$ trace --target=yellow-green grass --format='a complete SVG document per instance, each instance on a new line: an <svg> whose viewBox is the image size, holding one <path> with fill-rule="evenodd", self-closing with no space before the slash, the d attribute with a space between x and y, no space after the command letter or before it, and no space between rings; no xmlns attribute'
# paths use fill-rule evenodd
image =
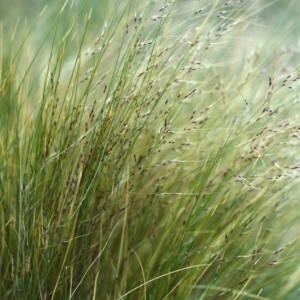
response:
<svg viewBox="0 0 300 300"><path fill-rule="evenodd" d="M49 6L24 26L21 21L14 28L5 21L1 28L1 49L0 180L1 294L4 299L297 299L299 282L299 205L298 196L299 99L297 59L297 42L273 23L276 37L260 18L270 7L262 1L191 1L149 2L130 0L107 4L105 9L87 1L80 4L66 2L59 8ZM294 7L290 5L282 8L282 18Z"/></svg>

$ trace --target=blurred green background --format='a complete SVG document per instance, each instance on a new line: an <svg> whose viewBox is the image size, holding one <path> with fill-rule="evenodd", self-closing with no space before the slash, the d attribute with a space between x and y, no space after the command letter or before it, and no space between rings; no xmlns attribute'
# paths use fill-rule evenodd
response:
<svg viewBox="0 0 300 300"><path fill-rule="evenodd" d="M25 18L25 17L29 18L37 14L47 5L51 8L56 7L60 7L66 0L56 0L52 1L44 0L0 0L0 16L2 20L9 20L12 16L16 17ZM278 22L283 21L280 15L289 12L288 19L293 19L293 17L298 17L300 10L300 1L294 0L262 0L258 1L261 8L266 7L260 15L262 19L263 19L267 22L271 20L275 20ZM86 2L92 7L97 8L101 8L101 6L106 6L110 2L114 2L107 0L87 0ZM69 3L74 2L75 6L77 5L81 5L86 1L76 0L70 0ZM221 6L224 1L224 4L228 0L223 0L219 2ZM201 6L206 1L202 1L198 4ZM118 2L124 2L128 0L121 0ZM190 0L180 0L186 2ZM160 0L161 4L165 1Z"/></svg>
<svg viewBox="0 0 300 300"><path fill-rule="evenodd" d="M0 0L0 15L1 21L11 22L15 22L16 18L23 19L28 18L29 20L40 13L46 5L52 10L59 9L65 2L65 0L56 0L52 1L44 0ZM294 0L258 0L258 10L263 7L263 11L258 14L260 21L266 25L277 24L284 26L288 23L295 22L298 18L300 11L300 1ZM96 9L97 13L104 12L108 3L115 2L110 0L87 0L87 6ZM70 0L69 3L74 3L74 12L76 12L76 7L78 8L86 1L76 0ZM227 2L227 0L218 1L222 7L223 3ZM206 1L201 1L200 6L204 6ZM127 1L128 0L120 0L119 3ZM189 0L179 0L186 2ZM194 1L190 2L195 5ZM160 1L164 4L164 0ZM223 9L226 9L225 5Z"/></svg>
<svg viewBox="0 0 300 300"><path fill-rule="evenodd" d="M14 24L17 20L22 23L25 19L29 24L33 22L43 10L46 6L47 7L46 11L56 15L67 0L56 0L52 1L42 0L0 0L0 21L9 24ZM105 0L82 0L84 1L76 0L69 0L68 3L69 7L72 3L72 9L76 16L85 2L87 3L86 8L87 12L91 8L95 9L100 16L105 10L106 6L109 1ZM51 22L51 19L48 20Z"/></svg>

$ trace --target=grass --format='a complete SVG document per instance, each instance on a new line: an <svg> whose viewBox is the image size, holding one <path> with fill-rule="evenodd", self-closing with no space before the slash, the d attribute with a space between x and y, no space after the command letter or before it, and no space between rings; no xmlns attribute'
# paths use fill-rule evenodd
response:
<svg viewBox="0 0 300 300"><path fill-rule="evenodd" d="M293 29L294 23L284 22L296 7L296 1L290 1L277 16L285 27L276 27L275 23L265 24L261 16L272 15L272 6L261 1L173 1L161 3L128 0L105 5L105 11L94 2L74 3L67 1L60 7L47 7L34 19L13 26L8 20L1 25L0 72L1 111L0 118L0 214L0 262L2 278L0 288L3 299L296 299L299 292L299 203L298 199L299 93L298 47Z"/></svg>

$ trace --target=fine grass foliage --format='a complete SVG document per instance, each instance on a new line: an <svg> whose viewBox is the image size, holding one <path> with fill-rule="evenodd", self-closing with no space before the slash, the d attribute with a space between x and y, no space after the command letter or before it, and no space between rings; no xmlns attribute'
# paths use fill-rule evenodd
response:
<svg viewBox="0 0 300 300"><path fill-rule="evenodd" d="M282 299L296 299L299 294L299 202L298 198L300 129L299 114L299 46L292 22L277 27L275 22L266 23L264 16L273 16L272 3L265 1L141 1L127 0L104 3L67 1L60 6L51 4L31 19L13 24L8 20L1 23L0 72L0 233L1 299ZM296 6L296 1L289 1L289 5L282 5L282 18L287 18Z"/></svg>

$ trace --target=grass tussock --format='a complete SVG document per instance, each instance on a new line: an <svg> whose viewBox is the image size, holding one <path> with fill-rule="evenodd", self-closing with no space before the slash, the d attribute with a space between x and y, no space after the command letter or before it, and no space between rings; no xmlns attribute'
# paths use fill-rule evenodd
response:
<svg viewBox="0 0 300 300"><path fill-rule="evenodd" d="M0 109L0 240L1 292L3 299L296 299L299 292L299 203L297 195L299 180L299 147L300 143L298 45L290 43L296 36L285 34L286 30L292 31L293 23L286 23L285 32L264 23L263 14L272 15L272 7L264 1L173 1L149 2L128 0L117 3L110 2L98 10L95 3L66 3L61 7L48 7L34 20L12 26L8 21L1 24L0 89L1 98ZM291 13L297 1L290 1L289 6L283 6L281 11Z"/></svg>

